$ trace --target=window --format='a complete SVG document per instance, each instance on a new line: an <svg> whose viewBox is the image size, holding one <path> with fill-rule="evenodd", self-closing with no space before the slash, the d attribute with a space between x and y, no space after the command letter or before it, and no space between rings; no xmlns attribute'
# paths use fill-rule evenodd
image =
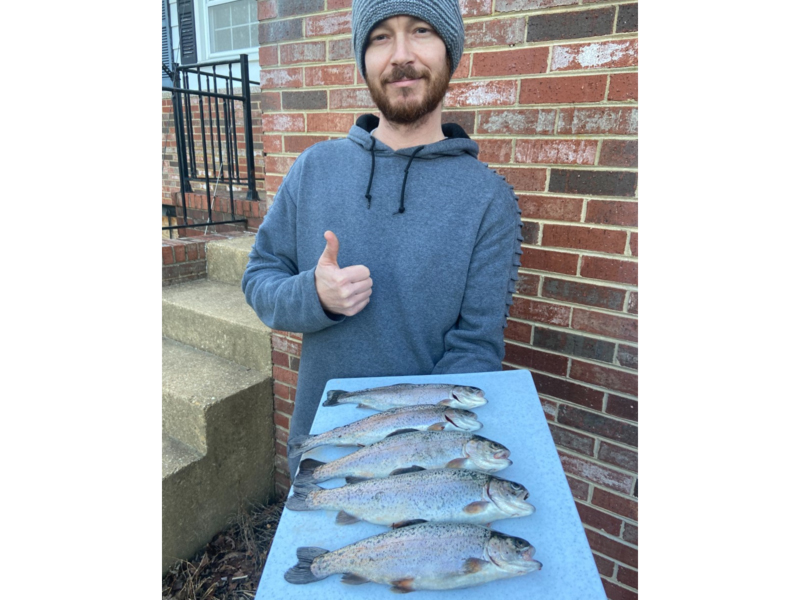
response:
<svg viewBox="0 0 800 600"><path fill-rule="evenodd" d="M208 0L208 13L210 54L221 54L247 50L258 47L258 28L257 5L256 0Z"/></svg>

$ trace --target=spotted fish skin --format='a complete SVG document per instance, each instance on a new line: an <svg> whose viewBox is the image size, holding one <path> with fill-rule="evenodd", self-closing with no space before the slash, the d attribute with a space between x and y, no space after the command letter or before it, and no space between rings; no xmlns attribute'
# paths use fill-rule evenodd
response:
<svg viewBox="0 0 800 600"><path fill-rule="evenodd" d="M482 427L475 414L470 411L439 405L416 405L397 408L374 414L349 424L317 435L299 436L289 441L288 450L290 457L322 445L351 446L365 446L379 441L396 432L404 429L425 430L459 430L471 432L476 431Z"/></svg>
<svg viewBox="0 0 800 600"><path fill-rule="evenodd" d="M493 473L508 467L513 463L508 458L510 452L503 445L472 433L463 431L416 431L396 434L328 463L307 459L300 464L300 470L296 478L297 482L319 482L341 477L365 479L387 477L396 470L417 467L425 469L448 468L462 468Z"/></svg>
<svg viewBox="0 0 800 600"><path fill-rule="evenodd" d="M339 573L345 574L344 583L362 583L369 581L392 586L392 591L438 590L457 589L479 585L500 579L518 576L541 569L541 563L533 559L535 550L526 540L492 531L485 527L461 523L453 524L422 523L373 536L331 552L318 548L298 548L298 565L286 572L285 579L291 583L311 583Z"/></svg>
<svg viewBox="0 0 800 600"><path fill-rule="evenodd" d="M326 490L313 484L295 484L293 495L287 499L286 508L293 510L338 510L337 523L346 524L361 520L380 525L395 526L417 521L454 522L485 524L502 519L528 516L536 509L526 501L530 493L522 485L484 473L462 469L433 469L396 475L386 478L368 480Z"/></svg>
<svg viewBox="0 0 800 600"><path fill-rule="evenodd" d="M484 405L487 401L482 390L475 387L450 384L400 384L371 388L350 392L342 390L330 390L322 406L335 406L348 403L354 403L362 407L382 411L401 406L406 406L420 404L441 404L455 408L470 409Z"/></svg>

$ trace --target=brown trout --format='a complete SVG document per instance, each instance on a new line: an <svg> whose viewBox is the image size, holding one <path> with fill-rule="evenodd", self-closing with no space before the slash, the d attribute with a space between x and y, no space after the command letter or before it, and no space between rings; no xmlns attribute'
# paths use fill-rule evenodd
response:
<svg viewBox="0 0 800 600"><path fill-rule="evenodd" d="M325 463L309 458L302 461L295 481L296 485L303 482L319 482L344 476L349 484L364 479L386 477L413 468L419 469L460 468L492 473L506 468L513 463L508 457L511 452L503 445L478 435L462 431L414 431L393 434L386 438L329 463Z"/></svg>
<svg viewBox="0 0 800 600"><path fill-rule="evenodd" d="M434 431L457 430L470 432L476 431L482 427L475 414L469 411L438 405L416 405L400 407L375 414L368 417L317 435L298 436L288 442L288 456L295 456L316 447L324 445L349 446L366 446L382 440L391 434L403 430L429 430Z"/></svg>
<svg viewBox="0 0 800 600"><path fill-rule="evenodd" d="M406 383L372 388L351 392L340 390L330 390L322 406L335 406L348 403L356 403L360 407L384 411L395 407L422 404L440 404L454 408L469 409L484 405L487 401L482 390L476 387L447 384L411 384Z"/></svg>
<svg viewBox="0 0 800 600"><path fill-rule="evenodd" d="M333 574L343 573L342 582L348 584L372 582L390 585L392 591L403 593L418 590L442 590L463 588L483 584L494 580L518 576L542 569L542 564L533 558L536 549L524 539L496 532L481 526L465 524L444 524L424 523L382 533L333 551L312 547L297 548L298 563L285 573L284 578L291 584L305 584L321 580Z"/></svg>
<svg viewBox="0 0 800 600"><path fill-rule="evenodd" d="M312 483L294 484L294 494L286 500L286 508L299 511L316 510L337 510L336 524L350 524L361 520L395 528L423 521L486 524L501 519L528 516L534 512L534 506L525 501L529 496L528 491L520 484L477 471L445 468L405 473L384 478L366 480L336 488L325 489Z"/></svg>

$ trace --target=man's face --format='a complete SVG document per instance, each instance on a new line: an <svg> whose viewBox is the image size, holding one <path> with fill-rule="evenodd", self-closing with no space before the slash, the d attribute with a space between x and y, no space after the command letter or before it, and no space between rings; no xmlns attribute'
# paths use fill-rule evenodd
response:
<svg viewBox="0 0 800 600"><path fill-rule="evenodd" d="M381 113L388 121L399 124L412 124L434 111L441 103L447 90L450 78L449 58L443 41L430 25L416 17L396 16L387 19L378 24L370 34L365 55L366 81L372 97Z"/></svg>

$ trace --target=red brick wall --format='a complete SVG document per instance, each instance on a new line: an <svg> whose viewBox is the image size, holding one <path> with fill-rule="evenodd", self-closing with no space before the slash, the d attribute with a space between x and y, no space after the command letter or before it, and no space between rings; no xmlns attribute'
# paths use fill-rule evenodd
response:
<svg viewBox="0 0 800 600"><path fill-rule="evenodd" d="M506 336L506 368L531 370L609 598L623 600L637 597L638 506L637 441L638 292L637 173L637 2L594 0L462 0L466 37L465 50L445 102L445 121L457 121L480 146L480 159L505 176L517 191L524 224L522 269ZM375 109L352 59L349 34L350 0L259 0L260 56L264 113L262 122L268 204L298 153L317 141L345 135L357 116ZM300 335L275 331L273 343L279 488L287 489L286 443L302 343Z"/></svg>

